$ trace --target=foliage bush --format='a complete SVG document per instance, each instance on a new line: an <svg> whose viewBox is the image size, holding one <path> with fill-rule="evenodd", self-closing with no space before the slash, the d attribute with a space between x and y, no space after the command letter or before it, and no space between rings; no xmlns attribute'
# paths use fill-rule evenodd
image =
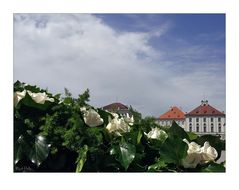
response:
<svg viewBox="0 0 239 190"><path fill-rule="evenodd" d="M224 162L219 164L215 162L220 156L222 150L225 150L225 141L220 140L220 137L208 135L202 136L186 132L174 122L170 127L162 127L156 124L154 119L149 117L142 119L140 114L131 108L137 118L134 122L129 123L126 119L98 108L94 108L88 104L89 100L89 89L74 99L66 88L64 98L60 94L54 95L36 86L29 85L17 81L14 85L14 171L17 172L122 172L225 172ZM217 156L203 162L193 160L195 167L184 167L184 162L190 157L189 150L192 144L186 143L186 140L190 142L193 141L197 143L200 153L192 153L201 158L207 154L213 155L212 152ZM210 153L202 152L202 147L206 141L211 145L208 150ZM89 126L93 123L96 122L96 126Z"/></svg>

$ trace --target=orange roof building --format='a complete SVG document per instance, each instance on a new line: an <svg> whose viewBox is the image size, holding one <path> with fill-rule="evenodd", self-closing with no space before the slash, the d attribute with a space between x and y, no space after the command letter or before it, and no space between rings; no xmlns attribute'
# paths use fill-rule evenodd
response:
<svg viewBox="0 0 239 190"><path fill-rule="evenodd" d="M208 116L217 117L217 116L220 117L225 117L225 114L224 113L219 111L215 108L210 105L209 105L207 100L205 101L202 100L200 105L185 115L188 117L201 117L205 116L204 117Z"/></svg>
<svg viewBox="0 0 239 190"><path fill-rule="evenodd" d="M200 105L185 115L186 119L185 123L185 130L188 131L193 132L199 135L203 135L208 134L213 135L217 135L221 136L222 139L225 139L225 135L226 117L225 113L218 110L209 104L207 100L202 100Z"/></svg>
<svg viewBox="0 0 239 190"><path fill-rule="evenodd" d="M184 127L185 121L185 114L182 110L175 106L171 107L168 111L161 115L160 116L158 120L159 125L164 126L171 126L172 122L174 121L179 125L182 127Z"/></svg>

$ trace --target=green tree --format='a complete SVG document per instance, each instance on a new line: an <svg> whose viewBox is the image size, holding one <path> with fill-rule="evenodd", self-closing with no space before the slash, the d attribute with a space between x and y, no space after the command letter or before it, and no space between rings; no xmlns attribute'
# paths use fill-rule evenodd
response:
<svg viewBox="0 0 239 190"><path fill-rule="evenodd" d="M130 105L130 108L129 109L132 114L134 118L135 123L139 123L140 122L142 118L142 114L140 113Z"/></svg>

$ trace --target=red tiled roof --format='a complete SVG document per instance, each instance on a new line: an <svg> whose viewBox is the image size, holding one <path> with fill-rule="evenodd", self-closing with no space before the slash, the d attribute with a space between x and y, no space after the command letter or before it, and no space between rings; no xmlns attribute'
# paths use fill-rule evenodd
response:
<svg viewBox="0 0 239 190"><path fill-rule="evenodd" d="M175 106L173 107L168 111L160 116L159 119L162 120L166 119L168 120L172 119L173 120L177 119L178 120L183 120L185 119L185 115L184 112L183 112L178 108Z"/></svg>
<svg viewBox="0 0 239 190"><path fill-rule="evenodd" d="M188 116L225 116L225 114L219 111L213 107L211 106L207 103L202 103L201 105L194 109L190 112L185 115Z"/></svg>
<svg viewBox="0 0 239 190"><path fill-rule="evenodd" d="M108 111L113 110L118 110L127 109L129 108L121 103L113 103L108 105L107 105L102 108L105 110L110 110Z"/></svg>

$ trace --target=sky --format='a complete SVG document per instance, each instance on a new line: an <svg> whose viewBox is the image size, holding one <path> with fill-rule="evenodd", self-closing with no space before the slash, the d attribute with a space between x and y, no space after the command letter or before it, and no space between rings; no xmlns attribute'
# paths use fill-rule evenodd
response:
<svg viewBox="0 0 239 190"><path fill-rule="evenodd" d="M120 102L126 105L130 105L145 116L153 116L157 117L167 111L172 106L179 106L184 112L188 112L200 105L202 99L207 99L211 105L221 111L225 111L226 107L225 66L225 14L219 14L14 14L14 81L19 80L26 83L46 88L53 93L63 93L65 86L76 97L89 87L90 93L90 104L97 107L101 107L114 102Z"/></svg>

